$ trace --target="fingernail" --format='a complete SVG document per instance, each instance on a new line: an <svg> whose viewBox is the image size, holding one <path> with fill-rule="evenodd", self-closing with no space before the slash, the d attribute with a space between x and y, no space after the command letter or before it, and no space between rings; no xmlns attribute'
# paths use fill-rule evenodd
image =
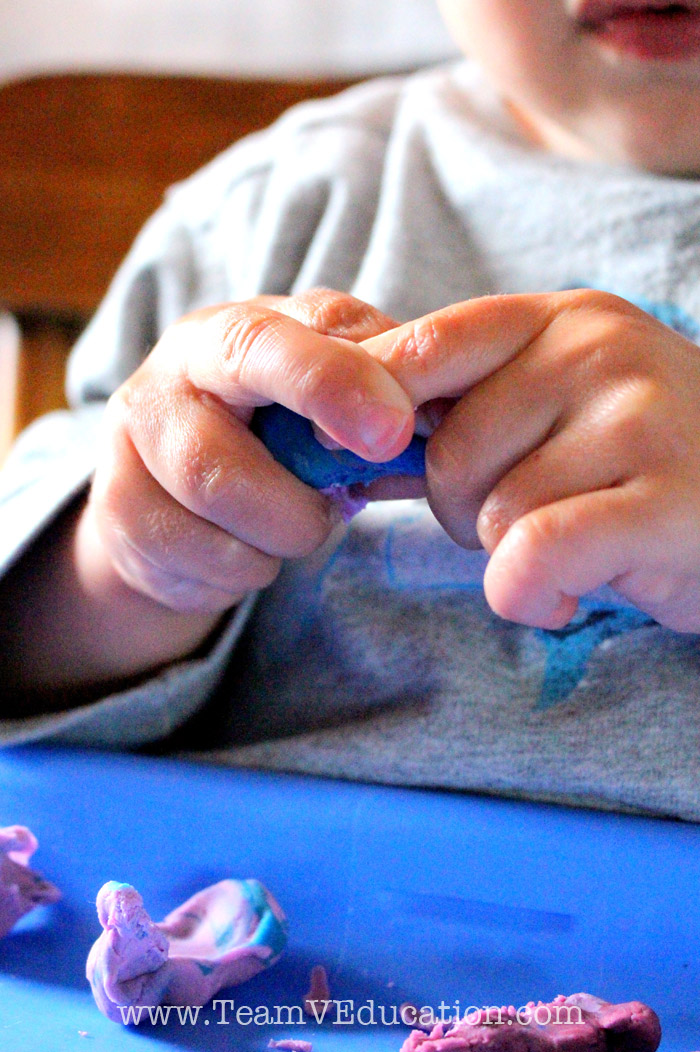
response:
<svg viewBox="0 0 700 1052"><path fill-rule="evenodd" d="M336 451L345 448L338 442L331 437L328 433L318 426L314 424L313 427L315 439L327 450Z"/></svg>
<svg viewBox="0 0 700 1052"><path fill-rule="evenodd" d="M401 433L406 429L406 413L399 409L394 409L378 403L363 406L359 427L359 438L371 455L381 454L395 444Z"/></svg>

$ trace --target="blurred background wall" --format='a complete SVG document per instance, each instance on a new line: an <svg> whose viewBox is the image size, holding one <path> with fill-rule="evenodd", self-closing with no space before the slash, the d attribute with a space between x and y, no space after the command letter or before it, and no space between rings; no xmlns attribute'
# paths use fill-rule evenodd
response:
<svg viewBox="0 0 700 1052"><path fill-rule="evenodd" d="M36 415L64 404L63 375L68 349L101 298L129 244L170 183L184 177L238 137L266 125L289 105L310 95L334 93L347 81L378 73L412 69L456 54L432 0L0 0L0 433L0 464L13 436Z"/></svg>
<svg viewBox="0 0 700 1052"><path fill-rule="evenodd" d="M45 71L87 68L265 76L343 75L408 68L452 55L455 51L442 25L433 0L0 0L0 80Z"/></svg>

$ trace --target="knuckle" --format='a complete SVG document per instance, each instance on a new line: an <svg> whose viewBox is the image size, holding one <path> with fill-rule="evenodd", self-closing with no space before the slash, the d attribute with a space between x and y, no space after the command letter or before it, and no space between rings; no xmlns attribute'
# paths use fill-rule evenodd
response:
<svg viewBox="0 0 700 1052"><path fill-rule="evenodd" d="M633 575L629 573L619 578L614 582L615 587L622 586L635 593L637 598L648 607L658 610L671 607L682 597L678 577L664 570L646 569Z"/></svg>
<svg viewBox="0 0 700 1052"><path fill-rule="evenodd" d="M662 387L656 379L648 376L627 377L603 393L598 403L595 425L601 435L605 435L614 448L641 456L648 462L663 451L670 451L673 444L672 437L675 431Z"/></svg>
<svg viewBox="0 0 700 1052"><path fill-rule="evenodd" d="M130 422L135 414L135 410L139 403L140 399L134 384L127 382L119 387L108 399L105 406L103 418L103 429L112 434L128 431Z"/></svg>
<svg viewBox="0 0 700 1052"><path fill-rule="evenodd" d="M218 459L212 459L197 436L192 436L189 440L189 449L183 458L180 484L185 504L194 511L223 524L228 518L225 511L226 506L238 499L236 480L237 476L235 469Z"/></svg>
<svg viewBox="0 0 700 1052"><path fill-rule="evenodd" d="M478 546L480 542L476 530L476 523L483 495L475 479L465 471L464 460L455 454L454 447L446 443L438 443L431 438L426 449L426 484L428 501L435 515L452 538L465 547Z"/></svg>
<svg viewBox="0 0 700 1052"><path fill-rule="evenodd" d="M426 448L426 474L433 489L438 487L451 495L453 504L465 507L472 504L476 494L484 487L484 479L479 466L465 449L464 443L459 441L451 428L443 428L432 435L428 440Z"/></svg>
<svg viewBox="0 0 700 1052"><path fill-rule="evenodd" d="M247 386L247 381L255 372L258 361L266 355L270 354L281 323L280 315L270 310L248 306L244 308L228 308L217 322L221 327L218 349L219 366L223 374L239 383L243 386Z"/></svg>
<svg viewBox="0 0 700 1052"><path fill-rule="evenodd" d="M491 493L479 509L476 522L478 535L484 548L492 553L513 522L513 517L509 513L502 500Z"/></svg>
<svg viewBox="0 0 700 1052"><path fill-rule="evenodd" d="M516 520L509 528L513 543L517 548L521 562L534 566L543 561L547 555L562 538L563 525L556 505L548 505L533 510Z"/></svg>
<svg viewBox="0 0 700 1052"><path fill-rule="evenodd" d="M401 354L403 363L411 368L415 373L425 375L434 369L439 359L444 337L443 336L444 322L433 315L427 315L414 321L408 334L402 343Z"/></svg>
<svg viewBox="0 0 700 1052"><path fill-rule="evenodd" d="M454 304L418 318L401 327L401 338L397 350L402 365L418 376L425 376L438 369L460 352L462 347L466 347L464 332L465 320L465 304Z"/></svg>
<svg viewBox="0 0 700 1052"><path fill-rule="evenodd" d="M239 599L238 593L213 587L205 582L195 581L149 567L139 579L140 590L162 605L178 613L216 613L234 605Z"/></svg>
<svg viewBox="0 0 700 1052"><path fill-rule="evenodd" d="M342 335L352 330L366 319L371 309L361 301L349 294L321 287L310 290L297 298L302 307L300 320L319 333L327 335Z"/></svg>
<svg viewBox="0 0 700 1052"><path fill-rule="evenodd" d="M112 435L127 435L136 446L157 444L163 431L180 415L178 391L171 377L156 377L151 373L138 371L111 395L106 404L104 419L105 426Z"/></svg>
<svg viewBox="0 0 700 1052"><path fill-rule="evenodd" d="M109 436L97 465L90 489L89 500L98 513L100 518L112 528L118 528L122 522L130 522L142 509L142 495L139 483L139 477L135 477L130 464L123 470L124 461L130 459L133 454L133 445L125 430Z"/></svg>
<svg viewBox="0 0 700 1052"><path fill-rule="evenodd" d="M607 291L585 287L566 291L560 293L562 308L559 315L565 316L569 315L601 317L602 318L627 317L640 312L633 304L621 297Z"/></svg>
<svg viewBox="0 0 700 1052"><path fill-rule="evenodd" d="M236 587L237 581L222 581L219 576L202 576L189 571L181 564L181 554L178 544L168 545L162 537L155 538L147 531L139 530L135 535L121 529L114 537L112 543L112 559L119 574L130 587L174 611L184 613L221 611L236 603L241 589Z"/></svg>
<svg viewBox="0 0 700 1052"><path fill-rule="evenodd" d="M650 343L649 320L643 313L624 301L618 301L623 305L620 309L564 312L556 320L552 328L554 339L550 346L550 353L565 373L561 373L561 383L568 384L579 382L588 390L594 389L603 390L618 383L622 385L636 377L654 376L659 367L655 362L653 348Z"/></svg>
<svg viewBox="0 0 700 1052"><path fill-rule="evenodd" d="M615 294L602 290L591 288L580 288L565 294L570 309L611 316L631 317L643 313L627 300Z"/></svg>

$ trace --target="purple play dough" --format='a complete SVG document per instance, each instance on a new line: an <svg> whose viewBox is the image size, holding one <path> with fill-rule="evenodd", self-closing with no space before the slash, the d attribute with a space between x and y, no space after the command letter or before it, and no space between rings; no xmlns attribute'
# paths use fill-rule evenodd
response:
<svg viewBox="0 0 700 1052"><path fill-rule="evenodd" d="M19 919L38 906L55 902L61 897L61 892L37 872L29 868L28 863L38 846L37 840L28 828L17 825L0 829L0 938L4 937L14 926Z"/></svg>
<svg viewBox="0 0 700 1052"><path fill-rule="evenodd" d="M497 1009L483 1009L452 1023L437 1023L429 1033L415 1029L403 1044L401 1052L519 1052L655 1052L661 1040L660 1022L651 1008L637 1001L614 1005L585 992L566 997L561 994L550 1003L529 1002L526 1022L519 1022L513 1005Z"/></svg>
<svg viewBox="0 0 700 1052"><path fill-rule="evenodd" d="M363 493L365 487L361 485L353 485L349 486L334 484L320 490L321 493L329 497L337 507L344 523L349 523L353 517L365 508L369 502L368 498Z"/></svg>

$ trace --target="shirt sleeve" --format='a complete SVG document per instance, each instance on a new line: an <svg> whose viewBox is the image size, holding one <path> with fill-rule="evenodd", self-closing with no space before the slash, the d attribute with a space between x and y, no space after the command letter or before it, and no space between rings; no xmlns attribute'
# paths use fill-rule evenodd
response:
<svg viewBox="0 0 700 1052"><path fill-rule="evenodd" d="M0 575L14 567L19 574L25 552L88 485L94 469L102 415L107 399L140 365L167 326L195 308L265 293L290 294L314 284L351 289L370 237L387 136L398 89L391 78L347 91L329 100L315 100L294 108L267 130L242 140L167 194L162 206L145 226L117 274L100 308L74 349L68 367L67 390L70 409L37 421L21 436L0 476ZM174 664L136 687L64 713L17 721L0 721L0 745L38 739L115 746L136 745L164 737L205 704L222 679L257 595L251 595L220 629L208 652Z"/></svg>
<svg viewBox="0 0 700 1052"><path fill-rule="evenodd" d="M0 474L0 576L12 568L21 573L22 560L34 542L50 530L60 513L88 487L94 468L102 416L108 396L136 369L152 348L165 326L198 304L199 294L214 302L227 288L201 290L192 279L200 267L201 237L196 225L173 204L172 195L144 228L118 272L103 303L73 351L69 364L67 387L71 408L37 420L18 438ZM176 663L137 686L65 712L18 720L0 720L0 745L19 744L33 740L105 746L135 746L164 737L207 702L221 678L255 599L252 593L224 623L207 653ZM241 225L245 225L254 179L241 181Z"/></svg>

